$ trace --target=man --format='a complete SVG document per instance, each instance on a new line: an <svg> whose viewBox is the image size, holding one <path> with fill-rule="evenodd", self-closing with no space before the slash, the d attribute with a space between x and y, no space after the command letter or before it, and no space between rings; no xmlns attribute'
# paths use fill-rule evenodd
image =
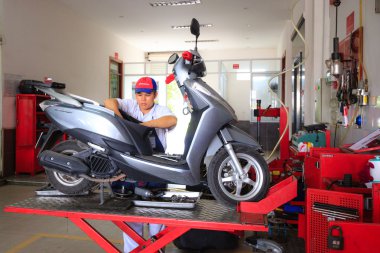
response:
<svg viewBox="0 0 380 253"><path fill-rule="evenodd" d="M149 127L155 128L159 139L164 149L166 149L166 134L167 130L175 126L177 122L177 118L172 113L169 108L153 103L158 94L157 91L157 85L154 79L147 77L142 77L136 82L135 90L136 100L113 98L105 100L104 104L106 108L113 110L117 116L122 117L120 110L124 111L124 112L142 122L141 125Z"/></svg>
<svg viewBox="0 0 380 253"><path fill-rule="evenodd" d="M156 147L163 152L166 148L166 133L168 129L174 127L177 122L177 118L172 113L169 108L153 103L158 94L157 91L157 85L154 79L147 77L142 77L136 82L135 90L136 100L128 99L111 98L104 101L104 105L105 107L114 111L116 115L122 117L120 110L142 122L141 125L149 127L155 128L159 142L152 143L153 147L156 143ZM130 238L127 234L123 233L124 241L124 252L130 252L139 245L136 242ZM163 229L163 225L159 224L149 224L150 237L154 235ZM142 236L143 230L143 223L129 223L128 225L134 229L138 233Z"/></svg>

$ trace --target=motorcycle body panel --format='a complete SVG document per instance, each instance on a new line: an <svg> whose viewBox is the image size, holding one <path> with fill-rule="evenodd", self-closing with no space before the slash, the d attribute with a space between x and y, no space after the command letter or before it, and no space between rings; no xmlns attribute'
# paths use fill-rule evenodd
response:
<svg viewBox="0 0 380 253"><path fill-rule="evenodd" d="M130 139L129 134L114 115L103 110L85 106L77 108L78 107L71 107L61 103L61 105L51 106L46 109L45 112L48 118L63 132L72 131L73 129L82 130L112 139L118 140L127 144L134 145ZM79 139L83 139L79 136L73 136Z"/></svg>
<svg viewBox="0 0 380 253"><path fill-rule="evenodd" d="M105 148L115 149L122 152L137 154L152 155L152 150L151 145L146 135L151 129L134 123L123 120L116 116L112 111L100 106L85 104L81 107L73 107L67 104L54 102L54 106L49 106L49 101L44 101L42 107L46 106L45 112L50 121L59 129L63 132L85 143L89 142Z"/></svg>

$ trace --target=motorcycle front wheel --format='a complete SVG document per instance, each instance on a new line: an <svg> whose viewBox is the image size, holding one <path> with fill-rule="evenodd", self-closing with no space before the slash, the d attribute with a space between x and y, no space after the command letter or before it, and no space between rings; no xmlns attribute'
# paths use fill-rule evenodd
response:
<svg viewBox="0 0 380 253"><path fill-rule="evenodd" d="M45 167L46 174L49 181L55 189L65 194L74 195L84 193L90 190L95 184L95 183L85 179L73 176L59 172L55 171L51 168ZM76 141L72 140L67 141L61 142L56 145L52 148L52 151L66 155L70 156L86 149Z"/></svg>
<svg viewBox="0 0 380 253"><path fill-rule="evenodd" d="M227 206L236 206L237 203L245 201L258 201L265 197L269 187L270 177L268 166L263 157L255 150L249 147L238 145L234 145L233 147L245 175L240 176L235 171L232 164L232 159L224 148L218 151L213 158L207 171L207 177L208 185L213 195L217 201Z"/></svg>

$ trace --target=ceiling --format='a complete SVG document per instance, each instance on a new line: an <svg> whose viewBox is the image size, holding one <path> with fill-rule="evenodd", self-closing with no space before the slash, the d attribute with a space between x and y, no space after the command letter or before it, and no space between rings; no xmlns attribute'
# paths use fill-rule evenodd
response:
<svg viewBox="0 0 380 253"><path fill-rule="evenodd" d="M200 24L211 24L214 26L202 28L199 40L219 40L215 42L205 42L197 44L199 49L243 49L276 48L286 21L290 19L293 0L201 0L200 4L188 6L153 7L149 4L163 0L58 0L65 5L86 18L90 19L108 30L124 39L130 44L146 52L186 50L193 47L193 43L184 42L195 39L188 29L174 30L171 26L189 25L192 18L196 18ZM183 0L175 0L179 2Z"/></svg>

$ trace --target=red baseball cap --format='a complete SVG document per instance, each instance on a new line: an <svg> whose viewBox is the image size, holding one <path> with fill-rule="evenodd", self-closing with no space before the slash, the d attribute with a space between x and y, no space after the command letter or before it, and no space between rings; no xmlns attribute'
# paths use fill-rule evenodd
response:
<svg viewBox="0 0 380 253"><path fill-rule="evenodd" d="M149 93L153 92L157 90L157 85L154 79L153 79L149 77L141 77L137 82L135 86L135 93L146 92L144 93Z"/></svg>

